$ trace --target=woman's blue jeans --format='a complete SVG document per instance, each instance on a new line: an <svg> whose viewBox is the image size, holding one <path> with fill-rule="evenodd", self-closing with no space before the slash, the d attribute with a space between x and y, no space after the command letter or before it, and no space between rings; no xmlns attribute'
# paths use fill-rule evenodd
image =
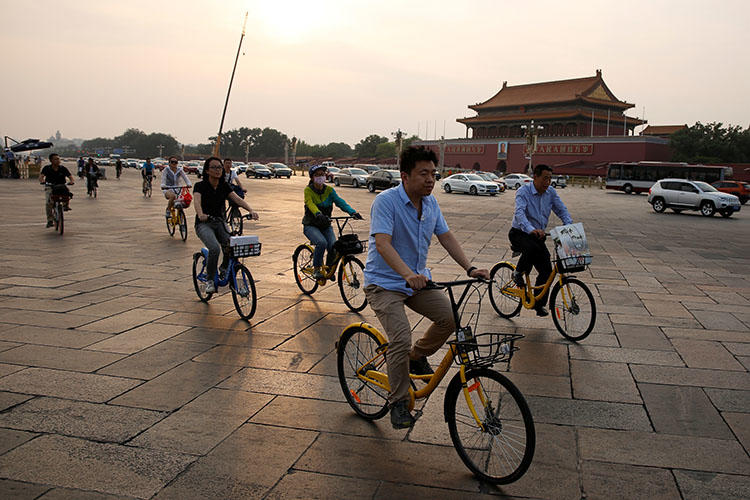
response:
<svg viewBox="0 0 750 500"><path fill-rule="evenodd" d="M305 235L315 247L313 255L313 265L316 267L320 267L323 263L324 254L327 249L330 255L331 254L336 238L332 225L326 229L322 230L310 225L303 225L303 231Z"/></svg>

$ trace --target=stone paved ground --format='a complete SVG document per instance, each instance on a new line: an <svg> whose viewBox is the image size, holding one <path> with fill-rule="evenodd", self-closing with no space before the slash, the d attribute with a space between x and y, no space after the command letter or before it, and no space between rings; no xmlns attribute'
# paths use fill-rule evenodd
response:
<svg viewBox="0 0 750 500"><path fill-rule="evenodd" d="M441 414L441 390L426 403L423 415L410 433L393 431L387 419L370 424L356 417L344 401L335 375L334 340L346 324L363 319L377 323L368 309L361 317L348 312L330 284L310 298L300 295L292 279L290 254L301 237L301 192L305 179L249 181L250 197L263 219L251 229L263 242L263 256L249 260L261 299L251 324L238 320L228 293L204 304L197 300L191 285L190 256L200 245L192 231L186 244L168 237L162 217L164 200L139 196L137 172L126 169L123 180L102 181L99 200L86 199L79 183L63 238L44 228L41 187L29 180L0 182L0 435L0 498L149 498L488 498L501 495L528 498L750 498L750 218L748 206L732 220L651 211L644 198L575 187L560 192L575 218L584 222L596 260L582 276L594 292L599 310L595 333L579 345L564 341L548 319L538 319L526 311L512 321L498 319L486 303L482 322L489 330L525 333L509 374L527 397L537 426L537 449L531 469L519 482L499 488L481 484L468 473L451 446ZM437 193L446 217L474 262L488 266L509 257L506 238L513 205L512 192L492 199ZM448 279L461 274L438 246L429 258L437 278ZM340 193L366 215L373 196L364 190L341 188Z"/></svg>

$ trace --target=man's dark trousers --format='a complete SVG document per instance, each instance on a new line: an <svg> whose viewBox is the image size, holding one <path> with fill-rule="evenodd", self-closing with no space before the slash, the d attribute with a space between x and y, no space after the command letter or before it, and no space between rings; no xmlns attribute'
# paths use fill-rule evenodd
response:
<svg viewBox="0 0 750 500"><path fill-rule="evenodd" d="M516 267L517 271L523 274L529 273L534 266L538 273L535 283L537 287L545 284L552 271L552 267L550 261L550 254L545 243L545 239L540 239L535 236L515 228L511 228L509 235L509 239L513 249L521 252L521 256ZM548 294L545 294L538 302L537 300L535 307L542 307L546 305Z"/></svg>

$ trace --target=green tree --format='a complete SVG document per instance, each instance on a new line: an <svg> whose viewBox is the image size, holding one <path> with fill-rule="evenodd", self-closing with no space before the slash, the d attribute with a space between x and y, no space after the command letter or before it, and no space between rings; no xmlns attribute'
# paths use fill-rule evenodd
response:
<svg viewBox="0 0 750 500"><path fill-rule="evenodd" d="M356 156L359 158L375 157L378 144L387 143L388 139L385 137L380 136L376 134L372 134L360 141L354 148Z"/></svg>
<svg viewBox="0 0 750 500"><path fill-rule="evenodd" d="M396 142L384 142L377 145L376 148L375 155L378 159L395 158L396 154Z"/></svg>
<svg viewBox="0 0 750 500"><path fill-rule="evenodd" d="M722 123L715 122L704 124L698 122L694 125L670 135L670 143L673 153L673 161L693 163L742 163L750 161L750 129L743 130L738 126L731 126L724 127Z"/></svg>
<svg viewBox="0 0 750 500"><path fill-rule="evenodd" d="M342 142L332 142L322 148L322 156L337 158L342 158L351 157L354 152L350 145Z"/></svg>

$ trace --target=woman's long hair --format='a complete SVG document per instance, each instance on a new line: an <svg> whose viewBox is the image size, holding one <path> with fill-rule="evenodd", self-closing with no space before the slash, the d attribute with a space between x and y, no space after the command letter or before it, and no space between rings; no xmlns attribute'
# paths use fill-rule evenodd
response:
<svg viewBox="0 0 750 500"><path fill-rule="evenodd" d="M202 179L208 179L207 175L209 166L211 161L216 160L222 165L222 174L219 180L219 183L226 182L223 169L223 164L221 159L215 156L211 156L205 160L201 176Z"/></svg>

